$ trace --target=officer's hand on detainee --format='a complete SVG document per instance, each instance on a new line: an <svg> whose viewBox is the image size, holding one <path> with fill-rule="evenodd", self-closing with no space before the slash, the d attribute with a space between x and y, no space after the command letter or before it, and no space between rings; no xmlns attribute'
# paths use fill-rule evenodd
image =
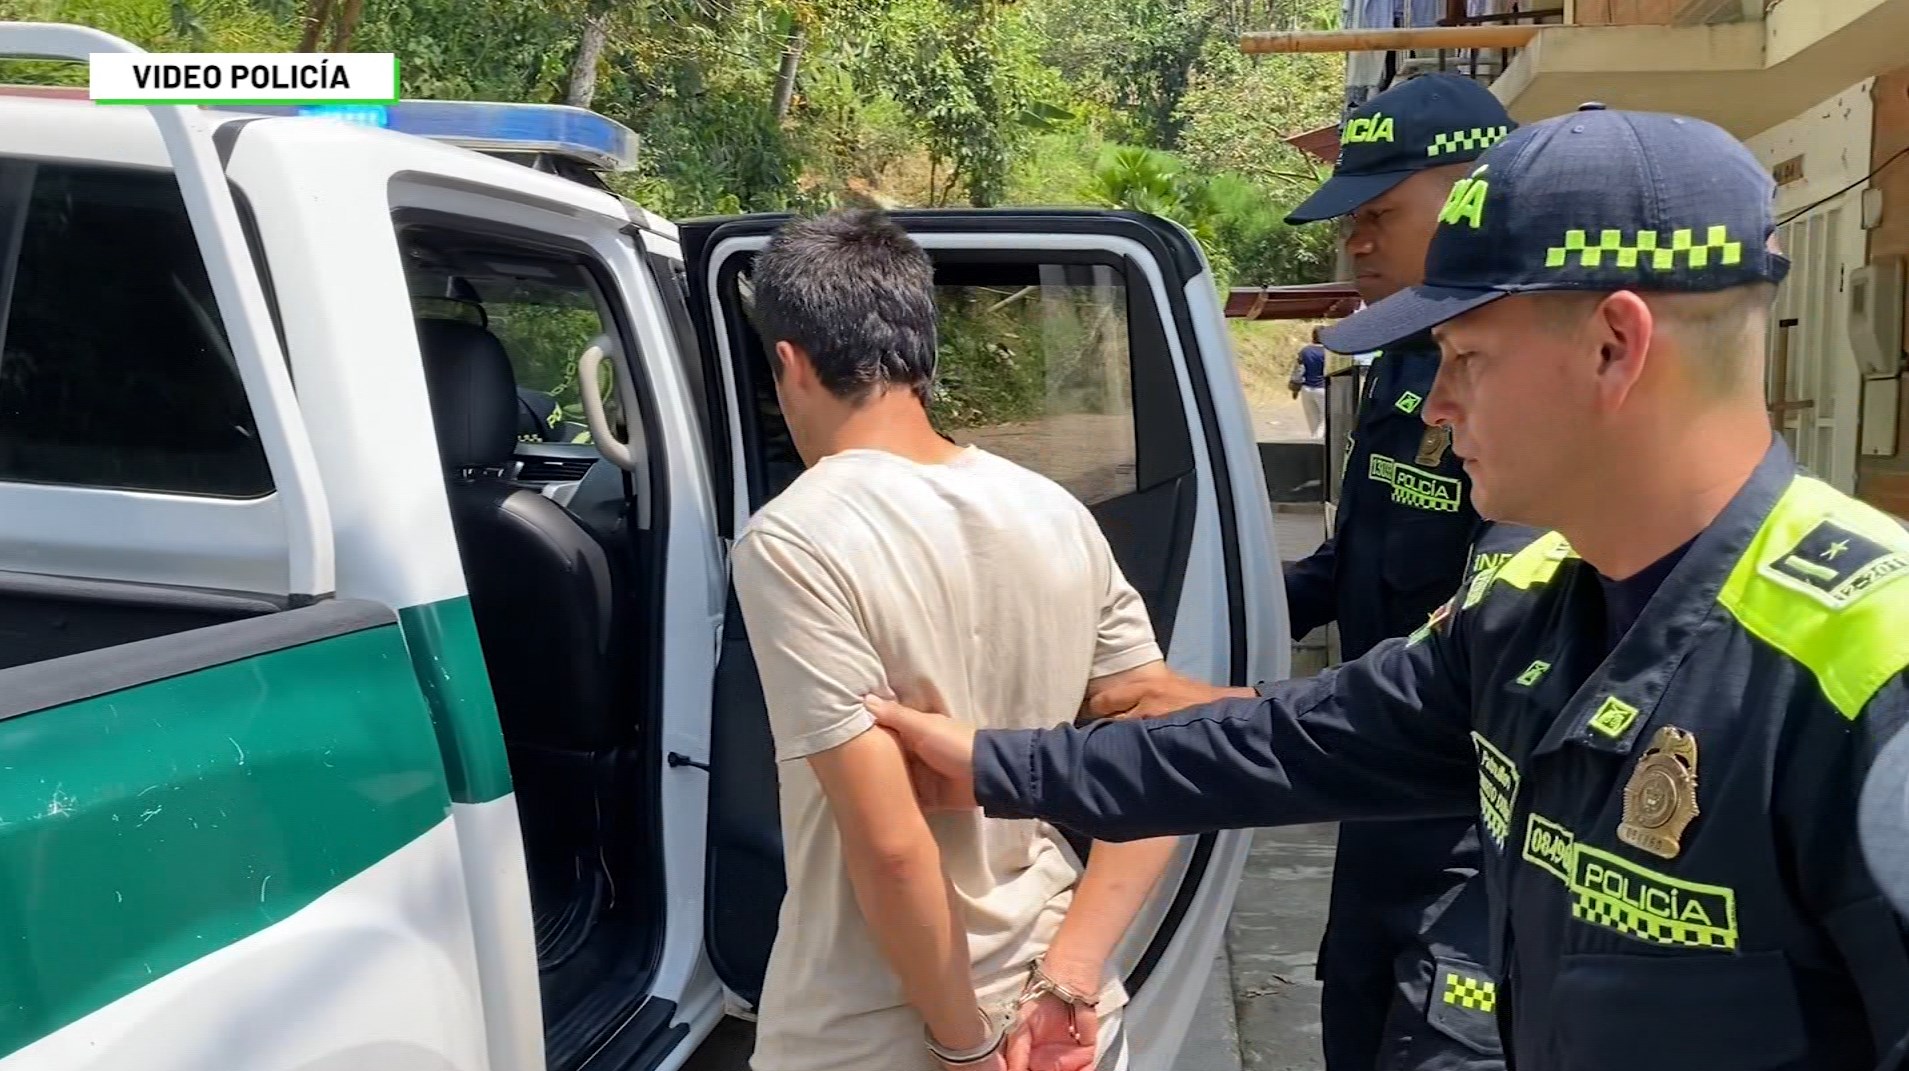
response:
<svg viewBox="0 0 1909 1071"><path fill-rule="evenodd" d="M1188 707L1227 698L1255 698L1257 693L1249 688L1225 688L1213 686L1173 673L1110 685L1098 692L1088 701L1088 711L1092 717L1150 717L1173 713Z"/></svg>
<svg viewBox="0 0 1909 1071"><path fill-rule="evenodd" d="M864 697L865 706L873 713L879 726L898 738L908 755L909 775L923 810L960 810L976 808L973 780L973 729L943 714L919 711L882 697L871 695Z"/></svg>

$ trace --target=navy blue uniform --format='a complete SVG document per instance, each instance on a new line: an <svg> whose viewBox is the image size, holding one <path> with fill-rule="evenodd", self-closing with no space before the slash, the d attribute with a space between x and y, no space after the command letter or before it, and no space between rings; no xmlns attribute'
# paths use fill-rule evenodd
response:
<svg viewBox="0 0 1909 1071"><path fill-rule="evenodd" d="M1314 553L1286 568L1285 585L1293 635L1300 637L1329 622L1337 622L1343 658L1354 659L1386 639L1407 634L1457 587L1481 522L1470 501L1469 484L1458 457L1451 451L1449 429L1427 426L1421 414L1438 372L1439 352L1427 336L1380 353L1370 367L1343 471L1334 532Z"/></svg>
<svg viewBox="0 0 1909 1071"><path fill-rule="evenodd" d="M1439 961L1482 975L1487 946L1485 897L1473 879L1480 864L1476 826L1468 817L1410 821L1344 822L1339 829L1327 926L1319 955L1324 1048L1331 1069L1498 1067L1499 1046L1486 1021L1456 1013L1430 1018L1433 1034L1409 1021L1426 1008L1430 976ZM1298 637L1329 621L1337 621L1343 658L1355 659L1383 641L1408 634L1457 589L1483 524L1471 504L1469 484L1446 429L1427 426L1421 415L1440 364L1436 346L1425 336L1381 353L1371 364L1345 468L1334 534L1311 556L1288 567L1285 579L1292 633Z"/></svg>
<svg viewBox="0 0 1909 1071"><path fill-rule="evenodd" d="M547 393L519 386L517 390L518 403L517 440L521 442L536 442L559 441L562 418L560 409L555 398Z"/></svg>
<svg viewBox="0 0 1909 1071"><path fill-rule="evenodd" d="M1476 961L1484 952L1482 893L1473 879L1479 862L1475 830L1464 820L1341 824L1330 911L1320 958L1323 1040L1328 1071L1495 1071L1503 1065L1488 1025L1427 1014L1433 957ZM1295 637L1336 620L1344 658L1354 659L1386 639L1405 635L1457 587L1479 523L1471 508L1469 487L1445 429L1428 429L1420 416L1438 369L1437 350L1425 332L1400 332L1377 346L1334 346L1327 331L1319 340L1342 354L1386 349L1371 367L1343 477L1336 532L1316 553L1287 570L1286 587ZM1517 126L1489 90L1471 78L1432 72L1404 81L1347 113L1333 175L1286 217L1290 224L1354 215L1423 171L1473 162Z"/></svg>
<svg viewBox="0 0 1909 1071"><path fill-rule="evenodd" d="M1559 534L1547 534L1475 577L1419 630L1316 678L1268 685L1265 699L1220 701L1158 719L1105 721L1085 728L979 734L975 755L976 795L991 816L1041 817L1106 841L1326 820L1479 816L1490 897L1492 981L1441 970L1437 1006L1485 1010L1496 1017L1514 1067L1544 1071L1869 1071L1909 1033L1909 937L1864 865L1853 821L1863 777L1876 748L1909 719L1909 536L1895 520L1800 473L1779 439L1725 511L1690 544L1614 650L1607 645L1605 586Z"/></svg>

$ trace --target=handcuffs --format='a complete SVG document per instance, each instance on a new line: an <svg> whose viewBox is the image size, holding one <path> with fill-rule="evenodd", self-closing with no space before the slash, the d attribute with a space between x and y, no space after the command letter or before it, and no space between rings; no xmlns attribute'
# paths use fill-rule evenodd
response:
<svg viewBox="0 0 1909 1071"><path fill-rule="evenodd" d="M949 1050L940 1045L929 1030L924 1025L924 1040L929 1051L942 1065L950 1067L960 1067L980 1064L997 1054L1004 1045L1010 1031L1008 1021L994 1022L982 1011L981 1016L989 1031L989 1036L980 1046L965 1050Z"/></svg>
<svg viewBox="0 0 1909 1071"><path fill-rule="evenodd" d="M1014 1004L1015 1010L1049 995L1056 997L1068 1006L1070 1033L1077 1043L1080 1039L1077 1014L1081 1007L1098 1007L1098 996L1077 991L1051 978L1043 969L1042 961L1037 959L1030 965L1029 976ZM924 1027L924 1038L930 1053L946 1067L970 1066L984 1062L999 1052L1011 1032L1014 1016L1008 1015L996 1024L983 1012L983 1020L988 1024L990 1037L981 1044L971 1049L958 1051L946 1049Z"/></svg>

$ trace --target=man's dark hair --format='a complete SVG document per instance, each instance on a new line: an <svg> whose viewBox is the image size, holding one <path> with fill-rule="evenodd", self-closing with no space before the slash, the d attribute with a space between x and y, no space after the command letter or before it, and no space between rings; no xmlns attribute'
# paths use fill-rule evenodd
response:
<svg viewBox="0 0 1909 1071"><path fill-rule="evenodd" d="M766 344L788 341L806 350L824 386L839 398L858 402L873 389L905 385L927 404L936 367L936 312L931 261L921 247L902 229L877 210L851 209L789 222L780 229L756 259L751 275L755 323ZM777 375L781 375L780 362L771 361Z"/></svg>

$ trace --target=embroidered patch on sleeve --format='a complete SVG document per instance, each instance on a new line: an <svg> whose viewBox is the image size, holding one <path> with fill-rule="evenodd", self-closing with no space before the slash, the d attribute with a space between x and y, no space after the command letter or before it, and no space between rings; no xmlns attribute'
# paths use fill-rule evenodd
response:
<svg viewBox="0 0 1909 1071"><path fill-rule="evenodd" d="M1761 566L1760 571L1767 577L1791 589L1808 595L1830 608L1840 610L1867 593L1909 573L1909 556L1832 522L1825 520L1810 530L1790 551Z"/></svg>

